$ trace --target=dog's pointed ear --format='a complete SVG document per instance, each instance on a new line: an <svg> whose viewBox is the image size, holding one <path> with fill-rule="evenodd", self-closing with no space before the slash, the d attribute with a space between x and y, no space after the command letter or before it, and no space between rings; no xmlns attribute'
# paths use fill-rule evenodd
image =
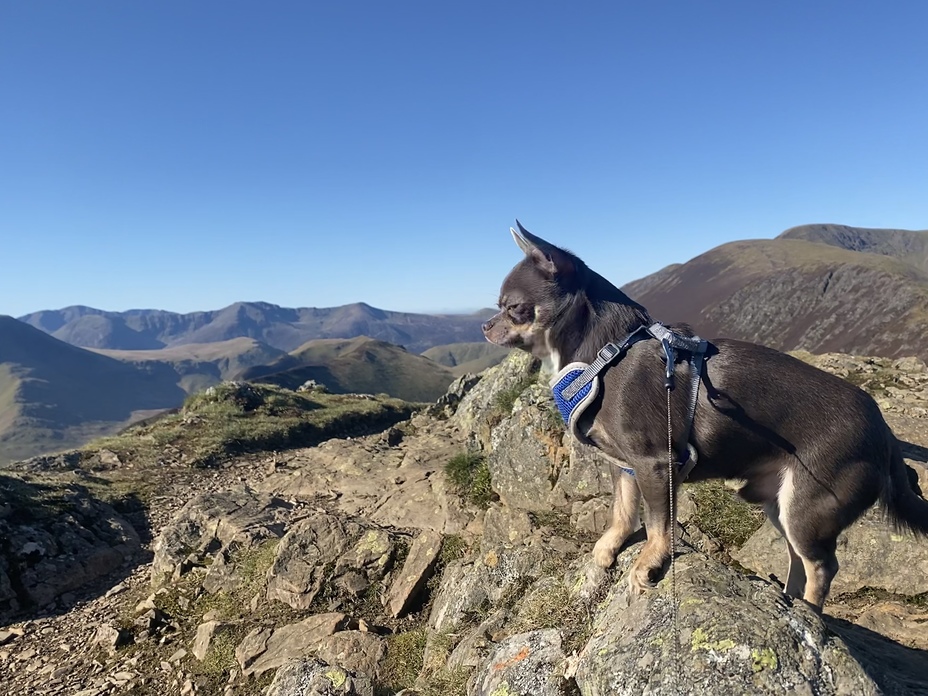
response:
<svg viewBox="0 0 928 696"><path fill-rule="evenodd" d="M550 278L563 278L572 274L576 270L573 260L569 254L561 249L532 234L522 226L520 222L516 220L518 232L514 229L510 228L513 237L518 245L533 262L537 268Z"/></svg>
<svg viewBox="0 0 928 696"><path fill-rule="evenodd" d="M516 224L518 228L520 236L531 246L543 249L550 248L557 248L544 240L528 231L520 222L517 218L516 220Z"/></svg>
<svg viewBox="0 0 928 696"><path fill-rule="evenodd" d="M529 256L537 268L547 276L552 279L558 278L563 279L574 273L576 269L573 261L569 254L555 246L549 245L543 248L535 246L529 254Z"/></svg>
<svg viewBox="0 0 928 696"><path fill-rule="evenodd" d="M522 237L514 228L510 227L510 231L514 240L521 250L527 255L531 254L533 249L536 247Z"/></svg>

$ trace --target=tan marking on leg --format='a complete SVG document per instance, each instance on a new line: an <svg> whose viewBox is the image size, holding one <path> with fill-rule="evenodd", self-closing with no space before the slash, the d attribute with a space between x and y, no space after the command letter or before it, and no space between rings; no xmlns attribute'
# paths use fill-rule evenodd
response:
<svg viewBox="0 0 928 696"><path fill-rule="evenodd" d="M631 569L629 577L629 583L632 594L639 595L656 585L656 576L670 556L670 543L669 535L664 531L648 530L648 539Z"/></svg>
<svg viewBox="0 0 928 696"><path fill-rule="evenodd" d="M641 494L633 477L624 472L619 472L615 486L612 510L612 519L610 525L594 546L593 553L594 560L599 567L608 568L613 564L618 551L626 540L640 525L639 506Z"/></svg>

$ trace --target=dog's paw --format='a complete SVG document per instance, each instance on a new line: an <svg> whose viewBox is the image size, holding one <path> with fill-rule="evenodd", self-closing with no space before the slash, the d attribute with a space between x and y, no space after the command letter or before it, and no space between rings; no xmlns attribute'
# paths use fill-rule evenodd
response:
<svg viewBox="0 0 928 696"><path fill-rule="evenodd" d="M638 596L655 587L656 583L652 578L653 571L646 568L641 568L636 566L631 569L629 576L629 583L631 595Z"/></svg>
<svg viewBox="0 0 928 696"><path fill-rule="evenodd" d="M615 560L617 554L618 548L613 542L613 540L604 535L596 543L592 552L594 561L599 567L606 569L612 566Z"/></svg>

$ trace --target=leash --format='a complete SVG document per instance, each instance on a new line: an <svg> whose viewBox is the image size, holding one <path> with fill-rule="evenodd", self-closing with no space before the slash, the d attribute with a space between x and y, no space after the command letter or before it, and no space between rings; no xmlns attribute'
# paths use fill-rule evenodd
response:
<svg viewBox="0 0 928 696"><path fill-rule="evenodd" d="M673 636L671 649L673 666L672 673L674 693L679 693L680 677L680 649L675 564L676 546L675 472L675 461L672 434L671 394L675 385L674 375L675 357L674 347L667 335L660 339L666 360L665 383L667 414L668 471L669 532L670 538L670 586L671 620ZM694 412L696 399L691 398L692 412ZM694 395L698 387L698 381L694 380ZM691 427L692 419L690 418L687 423ZM689 426L687 432L687 440L689 436Z"/></svg>
<svg viewBox="0 0 928 696"><path fill-rule="evenodd" d="M674 692L679 693L680 677L680 647L677 605L678 601L676 587L675 562L676 546L675 540L676 532L675 487L675 472L673 451L671 409L671 397L672 385L666 388L667 404L668 462L668 487L670 522L670 554L671 614L673 635L672 648L673 655L672 659L673 665L672 675Z"/></svg>

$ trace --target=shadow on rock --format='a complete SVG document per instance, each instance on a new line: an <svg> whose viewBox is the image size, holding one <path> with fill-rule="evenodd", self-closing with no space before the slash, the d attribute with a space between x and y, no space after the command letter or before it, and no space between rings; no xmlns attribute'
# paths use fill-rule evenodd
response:
<svg viewBox="0 0 928 696"><path fill-rule="evenodd" d="M928 693L928 652L907 647L889 639L880 634L861 626L845 620L825 615L823 619L828 628L845 642L850 653L873 680L887 696Z"/></svg>
<svg viewBox="0 0 928 696"><path fill-rule="evenodd" d="M94 497L85 486L75 483L50 483L3 475L0 479L0 622L7 622L30 613L53 614L68 611L78 598L78 593L87 593L97 582L102 592L117 583L137 565L144 561L139 534L130 522L110 505ZM140 506L140 502L130 496L119 502L128 510Z"/></svg>

